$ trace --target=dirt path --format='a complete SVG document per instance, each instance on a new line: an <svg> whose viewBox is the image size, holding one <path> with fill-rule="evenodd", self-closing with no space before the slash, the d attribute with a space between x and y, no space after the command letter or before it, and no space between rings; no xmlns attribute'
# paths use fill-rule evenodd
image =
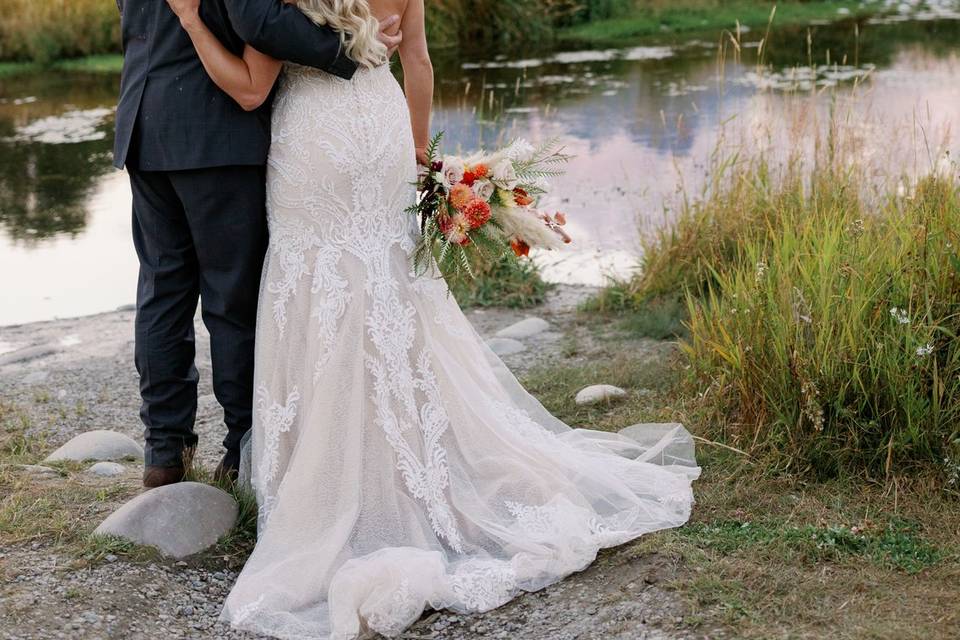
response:
<svg viewBox="0 0 960 640"><path fill-rule="evenodd" d="M81 466L62 468L57 475L38 475L15 465L9 445L0 455L1 485L15 490L0 518L0 638L14 640L58 638L164 639L169 638L250 638L215 621L243 558L209 552L184 563L92 550L85 537L106 515L139 491L140 466L130 463L120 478L93 478ZM0 402L17 417L6 421L18 427L17 438L46 453L83 430L111 429L139 438L137 378L132 363L133 311L121 310L108 314L0 329ZM605 552L591 568L541 592L525 595L488 614L467 617L438 613L427 615L402 637L459 640L518 637L533 640L589 639L673 639L703 637L687 631L678 595L659 587L678 570L671 560L626 546ZM558 287L544 306L530 311L474 310L467 314L484 337L526 316L536 315L550 322L551 330L527 340L526 351L504 359L520 375L534 366L588 357L597 331L580 326L573 311L588 291L573 287ZM217 462L222 434L221 412L211 393L208 335L198 323L197 344L201 379L197 431L200 437L199 462L210 469ZM575 354L568 354L563 345L574 338L580 346ZM651 355L662 351L662 345L650 342Z"/></svg>

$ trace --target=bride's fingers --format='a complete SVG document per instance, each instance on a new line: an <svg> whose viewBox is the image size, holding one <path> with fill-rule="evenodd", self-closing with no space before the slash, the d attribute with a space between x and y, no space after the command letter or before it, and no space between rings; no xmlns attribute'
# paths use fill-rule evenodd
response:
<svg viewBox="0 0 960 640"><path fill-rule="evenodd" d="M385 31L397 24L400 20L400 16L395 14L385 18L381 20L379 24L381 32Z"/></svg>
<svg viewBox="0 0 960 640"><path fill-rule="evenodd" d="M396 35L389 35L381 32L379 36L380 41L385 45L388 50L389 55L392 55L400 45L402 41L402 31L398 31Z"/></svg>

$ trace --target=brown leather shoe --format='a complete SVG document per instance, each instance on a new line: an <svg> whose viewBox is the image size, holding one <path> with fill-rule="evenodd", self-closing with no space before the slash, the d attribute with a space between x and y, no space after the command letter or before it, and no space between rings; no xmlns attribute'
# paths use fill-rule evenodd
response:
<svg viewBox="0 0 960 640"><path fill-rule="evenodd" d="M170 467L146 466L143 475L143 487L150 489L177 483L183 481L186 473L184 467Z"/></svg>

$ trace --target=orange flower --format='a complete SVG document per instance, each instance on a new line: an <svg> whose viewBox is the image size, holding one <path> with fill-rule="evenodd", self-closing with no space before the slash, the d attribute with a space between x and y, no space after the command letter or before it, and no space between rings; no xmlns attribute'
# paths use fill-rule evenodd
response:
<svg viewBox="0 0 960 640"><path fill-rule="evenodd" d="M459 183L450 190L449 198L450 204L455 208L462 211L474 198L474 194L470 187L463 183Z"/></svg>
<svg viewBox="0 0 960 640"><path fill-rule="evenodd" d="M477 174L473 171L468 169L463 172L464 174L462 179L462 183L468 186L472 186L477 178Z"/></svg>
<svg viewBox="0 0 960 640"><path fill-rule="evenodd" d="M557 212L554 216L554 220L555 220L557 224L562 226L566 224L566 218L565 214L561 212Z"/></svg>
<svg viewBox="0 0 960 640"><path fill-rule="evenodd" d="M450 216L443 216L439 221L441 231L449 242L465 246L470 244L470 239L468 235L469 225L463 213L458 212Z"/></svg>
<svg viewBox="0 0 960 640"><path fill-rule="evenodd" d="M517 186L513 191L514 195L514 199L517 205L522 207L527 206L533 203L533 198L523 189Z"/></svg>
<svg viewBox="0 0 960 640"><path fill-rule="evenodd" d="M488 203L479 199L474 199L466 205L463 211L471 229L477 229L488 221L491 216L491 209Z"/></svg>
<svg viewBox="0 0 960 640"><path fill-rule="evenodd" d="M522 240L518 239L511 240L511 247L517 257L525 256L529 256L530 247L527 243Z"/></svg>
<svg viewBox="0 0 960 640"><path fill-rule="evenodd" d="M486 178L488 174L488 169L486 165L482 163L480 163L473 167L471 172L476 179Z"/></svg>

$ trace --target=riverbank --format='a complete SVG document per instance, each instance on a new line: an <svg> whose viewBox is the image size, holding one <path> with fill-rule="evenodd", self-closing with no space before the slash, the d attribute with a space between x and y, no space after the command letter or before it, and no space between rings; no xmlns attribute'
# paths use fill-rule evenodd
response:
<svg viewBox="0 0 960 640"><path fill-rule="evenodd" d="M555 42L587 46L593 45L612 46L633 44L648 38L695 32L735 31L738 23L745 29L762 29L770 22L773 3L744 0L718 4L712 0L687 0L677 3L655 4L642 8L624 9L615 17L605 17L603 12L572 26L557 27L541 26L536 40L540 46ZM64 51L83 51L87 49L63 47L41 54L31 54L29 49L0 51L0 79L47 70L95 73L119 73L122 67L122 56L117 52L119 47L108 38L94 47L92 54L75 57L61 57ZM785 2L777 4L773 25L785 27L873 16L890 11L880 2L863 3L844 0L821 0L812 2ZM440 52L456 40L458 31L448 26L457 19L449 16L433 15L432 43ZM509 51L521 42L529 46L529 41L518 32L515 36L503 38L495 43L498 51ZM475 47L492 36L485 35L463 45Z"/></svg>
<svg viewBox="0 0 960 640"><path fill-rule="evenodd" d="M857 637L946 640L960 622L955 603L960 594L960 519L954 500L921 481L854 484L842 481L816 483L786 474L768 474L753 458L701 441L697 455L705 473L695 486L698 501L690 524L603 552L594 565L562 582L483 615L428 614L404 637L437 640L600 638L604 640ZM145 549L99 543L88 535L105 516L138 492L140 464L128 461L124 475L110 479L92 476L79 464L55 464L52 475L20 466L40 463L47 454L75 434L97 428L115 430L139 439L137 378L132 364L132 310L2 329L4 354L0 356L0 597L0 617L6 637L21 639L120 637L147 640L190 637L203 640L245 638L215 622L216 615L249 550L249 531L238 533L207 552L174 564ZM678 383L684 376L676 342L639 337L626 314L586 314L577 310L596 290L561 285L550 292L544 304L524 311L496 308L469 310L470 321L486 337L530 314L549 322L549 330L523 341L526 350L505 357L505 362L552 412L570 424L609 430L640 422L682 421L696 434L706 433L704 419ZM210 384L209 339L199 321L197 331L201 397L197 425L201 441L198 462L209 471L216 462L222 427ZM618 385L628 392L622 402L578 407L572 398L581 387L598 382Z"/></svg>
<svg viewBox="0 0 960 640"><path fill-rule="evenodd" d="M825 1L799 2L752 2L748 0L738 0L734 2L683 2L640 8L620 17L594 21L559 30L558 38L564 42L613 46L650 37L664 37L691 32L718 32L725 30L735 34L738 23L742 30L761 30L769 24L780 27L789 27L875 16L890 11L881 2Z"/></svg>

